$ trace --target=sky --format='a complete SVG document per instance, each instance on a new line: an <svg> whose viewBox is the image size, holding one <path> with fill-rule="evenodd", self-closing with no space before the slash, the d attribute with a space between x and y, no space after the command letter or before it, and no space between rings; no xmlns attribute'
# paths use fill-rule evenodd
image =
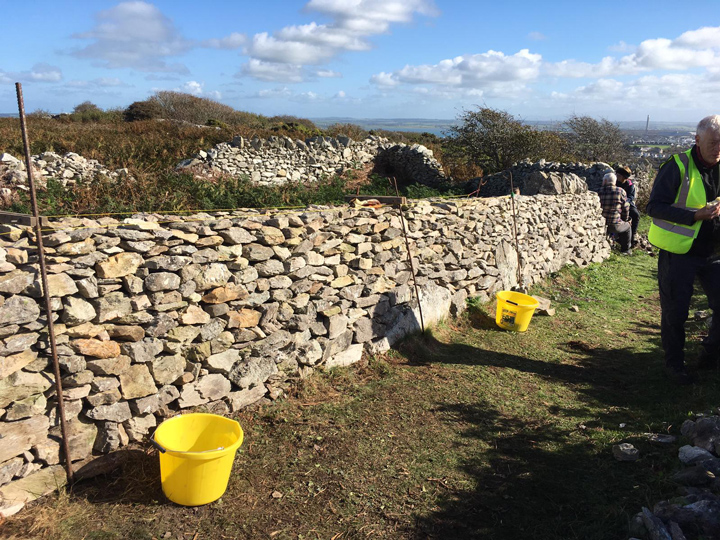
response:
<svg viewBox="0 0 720 540"><path fill-rule="evenodd" d="M660 0L547 1L417 0L288 0L202 1L0 0L2 19L0 43L0 113L18 113L14 82L22 83L26 111L70 112L78 104L88 100L104 109L127 106L165 89L213 99L238 109L270 116L284 114L302 117L399 118L455 119L464 111L484 106L505 110L520 119L561 121L573 114L618 121L661 121L694 123L706 115L720 113L720 8L719 0L696 0L690 4Z"/></svg>

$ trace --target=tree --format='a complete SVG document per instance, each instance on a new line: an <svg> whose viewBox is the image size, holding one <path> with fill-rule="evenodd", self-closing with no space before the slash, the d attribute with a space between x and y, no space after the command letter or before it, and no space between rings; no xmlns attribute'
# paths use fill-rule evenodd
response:
<svg viewBox="0 0 720 540"><path fill-rule="evenodd" d="M85 101L75 106L73 110L73 114L77 114L96 113L103 112L98 106L93 103L89 101Z"/></svg>
<svg viewBox="0 0 720 540"><path fill-rule="evenodd" d="M159 104L155 101L149 100L137 101L128 106L123 113L124 119L129 122L136 121L149 120L161 117L162 110Z"/></svg>
<svg viewBox="0 0 720 540"><path fill-rule="evenodd" d="M568 131L567 138L570 143L572 152L577 158L583 161L600 161L613 163L627 159L628 153L625 143L625 137L618 125L603 118L599 121L587 116L573 115L563 123L563 127Z"/></svg>
<svg viewBox="0 0 720 540"><path fill-rule="evenodd" d="M450 137L450 153L462 154L475 165L481 167L487 173L492 173L507 169L514 163L526 158L535 160L540 158L553 159L560 159L565 153L564 143L554 134L537 130L524 124L506 111L480 106L476 111L465 111L459 116L460 124L451 127L448 133Z"/></svg>

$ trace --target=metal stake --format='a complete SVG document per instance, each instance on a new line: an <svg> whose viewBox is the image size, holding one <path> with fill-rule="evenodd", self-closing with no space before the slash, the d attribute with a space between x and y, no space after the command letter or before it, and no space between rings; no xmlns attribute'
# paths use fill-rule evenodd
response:
<svg viewBox="0 0 720 540"><path fill-rule="evenodd" d="M418 306L422 331L424 334L425 330L424 321L419 291L415 275L414 265L411 252L405 224L405 220L401 202L398 206L400 213L403 230L410 267L415 291L418 302ZM400 197L396 180L393 176L393 181L397 197Z"/></svg>
<svg viewBox="0 0 720 540"><path fill-rule="evenodd" d="M510 196L512 208L513 222L513 228L517 260L517 279L519 288L524 292L521 263L517 226L515 202L515 195L513 181L513 176L511 171L509 171L511 193Z"/></svg>
<svg viewBox="0 0 720 540"><path fill-rule="evenodd" d="M65 467L68 484L73 484L73 473L68 444L68 434L65 416L63 392L57 350L49 289L48 284L42 236L42 226L37 203L31 159L30 148L27 132L21 82L15 83L16 89L19 113L25 156L25 160L33 212L35 219L35 234L38 251L42 286L44 294L45 306L55 379L55 383L62 436L62 448L65 458Z"/></svg>

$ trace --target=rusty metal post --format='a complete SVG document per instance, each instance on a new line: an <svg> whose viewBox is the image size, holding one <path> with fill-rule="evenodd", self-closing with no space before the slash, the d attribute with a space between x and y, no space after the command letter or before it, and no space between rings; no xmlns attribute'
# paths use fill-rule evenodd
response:
<svg viewBox="0 0 720 540"><path fill-rule="evenodd" d="M37 203L31 159L30 147L27 132L21 82L17 82L16 89L19 113L24 148L26 168L30 190L31 202L35 223L35 234L38 251L41 279L44 296L50 344L55 380L55 385L58 403L58 410L62 435L62 448L65 459L65 467L68 483L73 484L73 474L71 457L69 452L68 437L64 406L64 399L56 343L50 294L48 284L42 236L42 226Z"/></svg>
<svg viewBox="0 0 720 540"><path fill-rule="evenodd" d="M425 333L425 328L423 315L420 296L415 274L414 265L410 248L409 240L407 234L404 215L401 202L398 206L400 214L409 262L415 291L418 302L418 306L420 318L422 332ZM397 197L400 197L396 179L393 176L393 181Z"/></svg>
<svg viewBox="0 0 720 540"><path fill-rule="evenodd" d="M523 281L522 273L521 258L519 246L519 242L517 229L517 225L515 201L515 195L512 171L509 171L510 189L511 191L510 196L512 208L513 224L513 228L517 261L518 268L517 269L517 274L518 286L522 292L525 292Z"/></svg>

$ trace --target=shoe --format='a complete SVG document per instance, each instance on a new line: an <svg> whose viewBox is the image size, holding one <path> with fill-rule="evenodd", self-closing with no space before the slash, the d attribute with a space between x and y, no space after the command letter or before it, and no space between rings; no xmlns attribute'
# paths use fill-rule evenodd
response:
<svg viewBox="0 0 720 540"><path fill-rule="evenodd" d="M719 366L719 361L720 355L708 353L707 351L702 351L698 358L698 370L717 370Z"/></svg>
<svg viewBox="0 0 720 540"><path fill-rule="evenodd" d="M632 250L630 249L626 249L628 250L622 251L620 253L621 255L628 256L632 255Z"/></svg>
<svg viewBox="0 0 720 540"><path fill-rule="evenodd" d="M684 368L680 369L679 370L671 367L666 367L665 371L666 375L670 381L679 386L684 386L691 385L695 383L697 379L695 375L687 372Z"/></svg>

